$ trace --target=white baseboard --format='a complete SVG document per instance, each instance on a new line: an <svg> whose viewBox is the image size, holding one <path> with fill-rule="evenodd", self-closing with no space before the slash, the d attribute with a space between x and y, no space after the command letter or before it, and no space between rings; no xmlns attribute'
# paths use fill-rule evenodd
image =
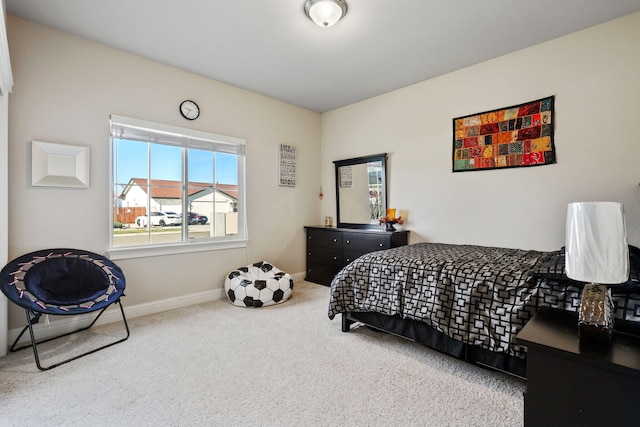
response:
<svg viewBox="0 0 640 427"><path fill-rule="evenodd" d="M130 306L126 306L126 297L122 299L125 314L128 319L149 315L197 304L226 298L223 288L213 290ZM37 340L53 337L67 333L89 324L98 312L92 313L92 315L66 316L57 317L55 321L49 321L48 316L43 316L38 324L34 325L34 333ZM122 317L118 306L112 306L102 314L96 325L101 325L121 321ZM22 328L9 330L7 346L11 345L21 332ZM295 282L304 280L305 273L291 274ZM28 330L20 339L19 343L26 343L30 341Z"/></svg>
<svg viewBox="0 0 640 427"><path fill-rule="evenodd" d="M126 306L126 297L122 299L125 314L128 319L154 314L187 306L220 299L224 296L224 289L217 289L209 291L162 300L131 306ZM50 321L47 316L43 316L38 324L34 325L34 333L38 340L53 337L67 333L89 324L98 312L94 312L86 315L56 317L56 320ZM123 321L119 308L114 305L105 311L95 325L100 325ZM18 329L11 329L9 332L9 345L13 343L23 328ZM20 341L26 343L30 341L28 330L21 338Z"/></svg>

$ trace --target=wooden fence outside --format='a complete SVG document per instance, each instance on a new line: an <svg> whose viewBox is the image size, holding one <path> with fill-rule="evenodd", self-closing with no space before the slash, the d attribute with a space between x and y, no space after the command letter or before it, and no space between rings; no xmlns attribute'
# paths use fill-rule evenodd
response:
<svg viewBox="0 0 640 427"><path fill-rule="evenodd" d="M114 223L118 222L124 224L133 224L138 216L142 216L146 214L146 207L119 207L114 209Z"/></svg>

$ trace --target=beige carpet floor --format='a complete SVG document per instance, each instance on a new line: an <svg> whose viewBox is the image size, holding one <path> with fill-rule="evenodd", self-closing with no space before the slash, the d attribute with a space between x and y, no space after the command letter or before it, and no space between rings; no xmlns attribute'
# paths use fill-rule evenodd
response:
<svg viewBox="0 0 640 427"><path fill-rule="evenodd" d="M226 299L130 320L131 336L128 341L45 372L38 372L29 349L0 358L0 427L48 425L54 426L522 426L524 380L467 364L406 340L360 327L348 333L341 332L339 319L330 321L327 316L329 288L311 283L298 282L291 298L283 304L257 309L235 308ZM122 335L121 325L110 324L44 346L40 354L45 364L85 346Z"/></svg>

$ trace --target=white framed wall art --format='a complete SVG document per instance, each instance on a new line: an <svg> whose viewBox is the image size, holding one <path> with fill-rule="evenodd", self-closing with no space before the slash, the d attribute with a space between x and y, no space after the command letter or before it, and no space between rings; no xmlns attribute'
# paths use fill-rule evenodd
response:
<svg viewBox="0 0 640 427"><path fill-rule="evenodd" d="M87 188L89 187L89 147L52 143L32 140L32 186Z"/></svg>

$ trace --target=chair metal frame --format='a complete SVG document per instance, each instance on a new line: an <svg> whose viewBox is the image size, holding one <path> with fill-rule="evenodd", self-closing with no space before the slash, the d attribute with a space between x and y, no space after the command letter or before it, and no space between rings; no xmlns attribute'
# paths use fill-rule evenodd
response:
<svg viewBox="0 0 640 427"><path fill-rule="evenodd" d="M48 342L90 329L97 321L109 306L102 308L97 315L89 325L63 334L38 341L36 340L33 325L37 324L44 313L25 308L26 315L28 324L24 327L15 340L9 350L11 352L16 352L27 348L32 347L36 364L39 370L45 371L88 355L122 342L127 340L130 336L130 332L128 324L120 298L111 304L118 304L122 317L126 331L126 336L117 340L61 361L48 366L42 366L38 352L37 345ZM21 338L28 329L31 343L15 348Z"/></svg>

